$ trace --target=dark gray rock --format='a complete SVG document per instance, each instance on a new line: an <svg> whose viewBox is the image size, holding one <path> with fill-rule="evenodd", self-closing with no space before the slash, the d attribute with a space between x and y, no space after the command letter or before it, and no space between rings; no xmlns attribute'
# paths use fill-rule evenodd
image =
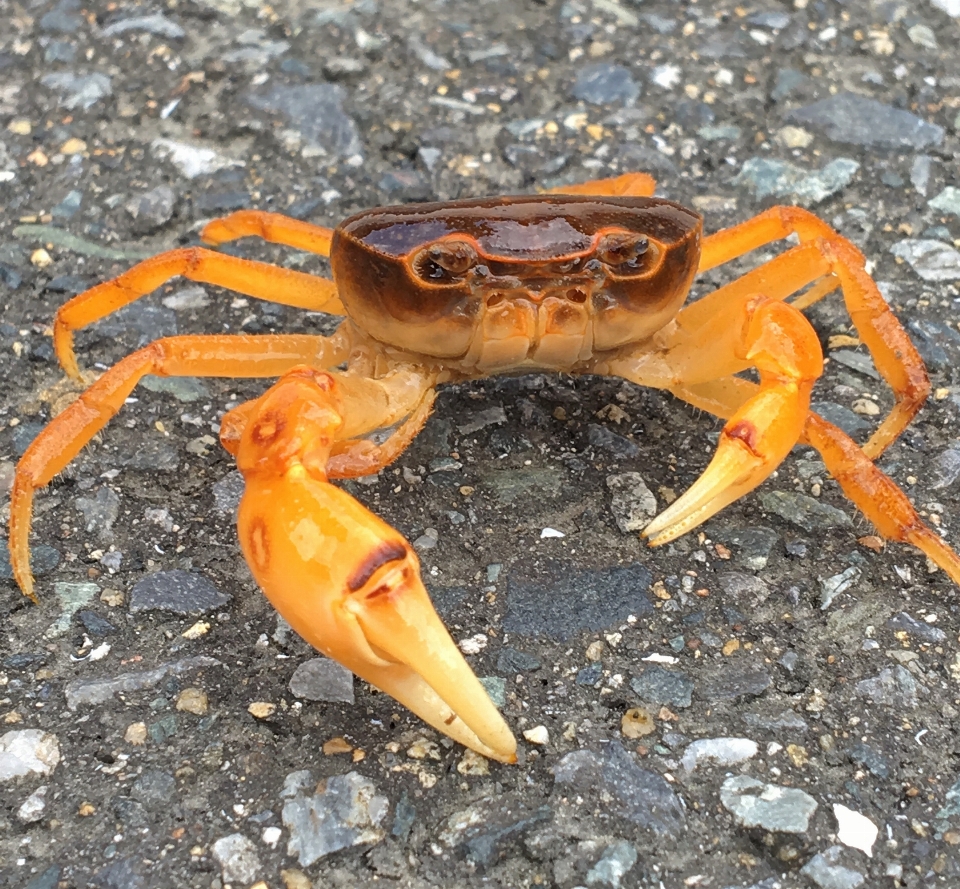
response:
<svg viewBox="0 0 960 889"><path fill-rule="evenodd" d="M44 14L40 19L40 29L46 33L65 34L72 34L79 30L84 24L85 20L79 13L80 3L75 0L64 0L52 10Z"/></svg>
<svg viewBox="0 0 960 889"><path fill-rule="evenodd" d="M638 615L652 611L653 605L647 590L652 580L652 573L642 566L615 567L607 570L577 570L570 564L550 560L533 576L520 576L516 568L507 576L507 609L503 624L505 631L522 635L545 635L560 639L567 639L580 632L601 630L621 622L630 614Z"/></svg>
<svg viewBox="0 0 960 889"><path fill-rule="evenodd" d="M305 700L318 701L354 703L354 691L353 674L339 663L328 658L313 658L299 665L290 680L289 687L292 694Z"/></svg>
<svg viewBox="0 0 960 889"><path fill-rule="evenodd" d="M781 68L777 73L774 84L770 94L772 100L776 102L782 101L812 81L808 76L796 70L789 68Z"/></svg>
<svg viewBox="0 0 960 889"><path fill-rule="evenodd" d="M946 371L960 367L960 333L949 325L930 319L918 319L908 323L908 331L924 362L931 371ZM960 279L960 264L958 264L958 279Z"/></svg>
<svg viewBox="0 0 960 889"><path fill-rule="evenodd" d="M670 670L654 664L644 668L642 672L631 680L631 689L646 703L665 704L679 708L691 707L694 684L692 680L679 670Z"/></svg>
<svg viewBox="0 0 960 889"><path fill-rule="evenodd" d="M380 180L379 185L380 190L391 196L407 201L425 201L430 199L433 195L432 187L425 177L419 172L415 170L392 170L386 172Z"/></svg>
<svg viewBox="0 0 960 889"><path fill-rule="evenodd" d="M640 95L640 88L629 69L621 65L605 62L600 62L583 66L571 90L574 97L593 104L602 105L617 102L627 105L633 104Z"/></svg>
<svg viewBox="0 0 960 889"><path fill-rule="evenodd" d="M130 594L130 612L135 613L150 610L162 610L184 615L204 613L226 605L231 599L230 595L220 590L209 580L201 575L175 569L170 571L162 571L148 575L136 583Z"/></svg>
<svg viewBox="0 0 960 889"><path fill-rule="evenodd" d="M944 631L931 624L917 620L905 612L899 612L887 622L887 626L895 630L904 632L913 637L929 643L937 643L945 641L947 636Z"/></svg>
<svg viewBox="0 0 960 889"><path fill-rule="evenodd" d="M60 275L50 280L44 287L45 291L74 295L82 292L90 287L90 279L84 276L78 275Z"/></svg>
<svg viewBox="0 0 960 889"><path fill-rule="evenodd" d="M75 504L84 517L84 525L87 533L97 531L102 535L110 530L117 518L119 512L120 498L112 489L104 485L98 489L94 497L78 497Z"/></svg>
<svg viewBox="0 0 960 889"><path fill-rule="evenodd" d="M129 856L117 860L103 867L94 874L89 885L95 889L144 889L149 884L141 871L141 856Z"/></svg>
<svg viewBox="0 0 960 889"><path fill-rule="evenodd" d="M174 776L164 771L153 769L148 769L143 772L132 785L130 790L131 796L148 807L158 807L168 803L176 797L176 784Z"/></svg>
<svg viewBox="0 0 960 889"><path fill-rule="evenodd" d="M142 442L137 449L130 451L116 451L103 458L110 462L111 467L121 467L141 471L151 471L172 472L177 470L179 466L179 457L176 447L164 439L149 439Z"/></svg>
<svg viewBox="0 0 960 889"><path fill-rule="evenodd" d="M840 865L843 852L843 846L835 845L812 857L801 869L801 873L822 889L857 889L865 882L865 876L857 870Z"/></svg>
<svg viewBox="0 0 960 889"><path fill-rule="evenodd" d="M858 742L851 746L847 752L848 757L852 763L865 766L874 776L884 780L888 778L891 772L890 764L880 753L864 743Z"/></svg>
<svg viewBox="0 0 960 889"><path fill-rule="evenodd" d="M800 124L838 142L850 143L870 148L893 150L920 150L941 144L945 134L944 129L938 125L928 123L912 114L863 96L847 92L842 92L807 106L793 110L784 117L787 121Z"/></svg>
<svg viewBox="0 0 960 889"><path fill-rule="evenodd" d="M927 482L929 489L937 491L949 488L960 478L960 447L951 447L944 450L933 459Z"/></svg>
<svg viewBox="0 0 960 889"><path fill-rule="evenodd" d="M683 806L668 782L658 774L640 767L634 755L625 751L618 742L612 741L599 752L580 750L565 755L552 769L560 794L570 797L572 791L582 795L585 801L582 807L587 811L600 807L660 836L677 836L682 829L685 821Z"/></svg>
<svg viewBox="0 0 960 889"><path fill-rule="evenodd" d="M24 889L56 889L62 870L59 865L53 865L39 874L24 885Z"/></svg>
<svg viewBox="0 0 960 889"><path fill-rule="evenodd" d="M246 103L259 110L280 115L293 127L301 132L306 142L320 151L331 161L339 157L347 157L362 154L362 144L354 120L344 111L343 104L348 95L340 84L317 84L275 85L261 91L248 93L245 99Z"/></svg>
<svg viewBox="0 0 960 889"><path fill-rule="evenodd" d="M72 218L79 210L83 199L83 193L78 190L72 190L57 204L51 208L51 215L60 220L67 220Z"/></svg>
<svg viewBox="0 0 960 889"><path fill-rule="evenodd" d="M870 378L879 381L881 376L877 371L872 358L868 352L857 352L845 349L838 349L830 352L830 359Z"/></svg>
<svg viewBox="0 0 960 889"><path fill-rule="evenodd" d="M552 807L544 805L534 809L517 794L509 794L493 798L485 798L473 804L467 809L456 813L448 818L438 837L444 845L454 850L476 866L483 869L490 867L530 830L538 825L550 820L552 813Z"/></svg>
<svg viewBox="0 0 960 889"><path fill-rule="evenodd" d="M589 424L587 431L587 441L590 446L607 455L619 460L636 458L639 454L639 448L633 441L612 431L606 427L596 424Z"/></svg>
<svg viewBox="0 0 960 889"><path fill-rule="evenodd" d="M126 210L133 219L133 231L138 234L148 234L158 229L167 223L173 216L177 198L176 194L170 186L164 185L159 185L150 190L134 195L124 205Z"/></svg>
<svg viewBox="0 0 960 889"><path fill-rule="evenodd" d="M111 78L99 72L85 75L80 75L69 72L54 72L42 76L40 80L43 85L60 93L60 105L68 110L79 109L86 111L102 99L111 96L113 91Z"/></svg>
<svg viewBox="0 0 960 889"><path fill-rule="evenodd" d="M705 701L731 700L762 695L772 684L772 677L765 670L750 669L729 665L715 671L698 689L698 697Z"/></svg>
<svg viewBox="0 0 960 889"><path fill-rule="evenodd" d="M145 32L169 39L179 39L186 36L184 29L177 23L161 14L141 15L115 21L103 28L102 32L104 36L112 36L131 32Z"/></svg>
<svg viewBox="0 0 960 889"><path fill-rule="evenodd" d="M247 208L251 206L251 196L246 190L232 190L230 191L204 192L194 195L193 202L195 210L200 213L217 215Z"/></svg>
<svg viewBox="0 0 960 889"><path fill-rule="evenodd" d="M508 675L535 671L541 668L542 662L539 657L523 652L511 647L504 647L498 657L496 668L498 672Z"/></svg>
<svg viewBox="0 0 960 889"><path fill-rule="evenodd" d="M602 666L599 662L590 664L580 669L575 676L575 684L579 686L591 686L597 683L602 677L603 670Z"/></svg>
<svg viewBox="0 0 960 889"><path fill-rule="evenodd" d="M761 578L737 572L721 572L717 578L722 589L731 602L735 602L749 608L753 608L763 603L769 597L771 590Z"/></svg>
<svg viewBox="0 0 960 889"><path fill-rule="evenodd" d="M87 633L94 638L101 638L118 633L117 628L109 621L93 611L87 610L79 610L76 615Z"/></svg>
<svg viewBox="0 0 960 889"><path fill-rule="evenodd" d="M149 670L124 673L109 678L75 680L68 682L64 690L68 708L73 711L82 706L92 706L107 702L117 694L129 693L156 687L165 677L178 675L206 667L221 666L221 662L211 657L198 656L164 664Z"/></svg>
<svg viewBox="0 0 960 889"><path fill-rule="evenodd" d="M811 403L811 409L829 422L838 427L852 437L856 437L872 428L870 424L859 415L847 408L832 402L817 401Z"/></svg>
<svg viewBox="0 0 960 889"><path fill-rule="evenodd" d="M760 499L764 509L775 514L808 532L825 531L837 527L852 527L852 522L848 515L840 510L806 495L790 492L775 491L760 493Z"/></svg>
<svg viewBox="0 0 960 889"><path fill-rule="evenodd" d="M897 710L915 709L918 705L918 684L907 669L898 664L892 667L884 668L877 676L857 682L856 688L859 695L875 703L891 707Z"/></svg>

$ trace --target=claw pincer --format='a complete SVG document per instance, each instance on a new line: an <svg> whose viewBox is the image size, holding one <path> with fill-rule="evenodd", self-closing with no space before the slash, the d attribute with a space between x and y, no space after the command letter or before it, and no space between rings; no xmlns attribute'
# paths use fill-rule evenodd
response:
<svg viewBox="0 0 960 889"><path fill-rule="evenodd" d="M327 479L325 465L343 422L338 407L338 384L332 375L305 367L293 370L258 400L253 411L245 405L239 442L231 433L223 442L236 456L247 485L239 509L238 528L241 546L256 579L274 606L305 640L370 683L389 694L433 726L481 754L506 762L515 762L516 743L511 732L437 616L421 579L418 559L404 537ZM223 428L234 430L237 420L227 415Z"/></svg>

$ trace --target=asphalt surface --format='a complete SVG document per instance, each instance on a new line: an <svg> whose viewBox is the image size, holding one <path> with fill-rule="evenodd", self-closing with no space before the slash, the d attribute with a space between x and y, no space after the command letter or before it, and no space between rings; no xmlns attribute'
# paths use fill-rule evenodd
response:
<svg viewBox="0 0 960 889"><path fill-rule="evenodd" d="M632 529L694 482L715 446L720 423L664 395L611 379L534 375L445 388L424 432L396 466L347 488L415 542L436 606L521 740L521 763L508 768L464 753L363 683L316 659L255 590L231 525L241 481L215 435L227 407L263 391L258 382L149 380L95 442L38 498L33 541L41 605L32 606L8 579L0 589L0 884L18 887L445 886L755 887L960 886L960 614L957 588L909 547L882 547L810 450L796 449L765 485L674 545L650 551ZM934 394L881 464L949 543L960 548L960 180L960 7L955 0L730 3L606 0L536 3L211 1L148 3L0 3L0 290L0 479L8 492L16 457L70 395L52 353L50 321L64 299L150 255L196 241L204 221L243 206L275 210L325 225L376 204L521 192L639 169L658 176L659 193L699 209L709 231L744 220L776 202L805 204L853 240L928 364ZM154 338L179 332L329 332L336 322L179 280L77 336L80 364L99 371ZM863 441L893 404L836 294L808 311L829 360L813 397L820 412ZM228 251L323 275L319 258L243 240ZM697 284L694 298L776 251L774 246Z"/></svg>

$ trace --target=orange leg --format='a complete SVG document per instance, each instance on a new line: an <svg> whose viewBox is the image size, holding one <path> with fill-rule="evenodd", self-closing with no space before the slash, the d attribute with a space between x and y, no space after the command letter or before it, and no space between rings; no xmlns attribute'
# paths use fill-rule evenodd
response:
<svg viewBox="0 0 960 889"><path fill-rule="evenodd" d="M168 251L139 263L117 277L97 285L71 299L58 310L54 323L54 345L59 361L69 376L81 379L73 348L73 332L86 326L118 310L175 277L182 276L192 280L224 287L252 297L308 310L342 314L344 310L332 281L293 270L222 254L202 248L192 247Z"/></svg>
<svg viewBox="0 0 960 889"><path fill-rule="evenodd" d="M660 353L628 355L605 363L598 371L619 375L643 385L673 390L753 367L759 372L760 386L733 411L723 429L716 454L707 469L691 488L647 526L643 533L656 546L682 535L761 483L777 467L799 438L808 413L811 388L822 371L822 356L816 334L802 313L785 303L763 296L741 295L729 301L720 312L712 314L707 325L699 329L678 328Z"/></svg>
<svg viewBox="0 0 960 889"><path fill-rule="evenodd" d="M925 524L903 491L871 461L859 446L843 432L814 413L809 413L799 442L815 447L820 454L829 472L837 481L846 495L886 539L913 545L947 573L956 584L960 587L960 556L932 529ZM708 383L673 387L673 394L689 403L723 418L731 416L759 389L754 383L735 377L728 377Z"/></svg>
<svg viewBox="0 0 960 889"><path fill-rule="evenodd" d="M259 399L233 413L229 445L247 482L238 515L238 535L250 568L270 601L304 640L389 694L437 729L482 754L506 762L515 762L516 740L436 615L421 579L418 559L405 538L327 479L333 445L346 437L348 428L391 426L398 411L421 412L430 400L435 379L411 366L402 366L379 381L304 367L293 369Z"/></svg>
<svg viewBox="0 0 960 889"><path fill-rule="evenodd" d="M149 374L168 376L275 377L304 362L321 367L335 366L347 357L342 338L309 336L214 336L175 336L159 340L120 361L83 392L79 398L51 421L30 445L17 465L11 496L9 546L14 578L25 594L36 601L29 565L29 534L34 490L44 486L67 465L120 408L142 377Z"/></svg>
<svg viewBox="0 0 960 889"><path fill-rule="evenodd" d="M549 190L545 193L577 195L618 196L653 196L656 188L656 181L648 174L636 172L624 174L620 176L561 186Z"/></svg>
<svg viewBox="0 0 960 889"><path fill-rule="evenodd" d="M857 248L808 211L793 207L774 207L750 220L707 237L703 242L700 270L704 271L730 261L768 243L796 234L802 245L783 255L793 257L788 263L775 266L787 279L780 288L769 272L772 262L754 271L761 274L767 269L767 278L759 288L753 272L716 292L730 295L751 291L776 296L786 287L791 292L828 275L799 299L796 306L805 308L840 285L851 318L862 340L867 346L880 373L894 391L896 401L893 409L862 449L874 460L899 436L922 405L929 392L930 384L921 358L864 267L864 258ZM820 257L819 263L811 251Z"/></svg>
<svg viewBox="0 0 960 889"><path fill-rule="evenodd" d="M209 222L201 233L201 239L207 244L215 246L244 237L255 236L268 242L280 244L324 256L329 256L333 230L308 223L280 214L256 210L242 210Z"/></svg>

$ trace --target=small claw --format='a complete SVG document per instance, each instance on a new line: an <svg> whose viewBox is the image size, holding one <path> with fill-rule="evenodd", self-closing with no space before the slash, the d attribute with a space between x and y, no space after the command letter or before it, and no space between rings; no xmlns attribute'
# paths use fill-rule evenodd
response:
<svg viewBox="0 0 960 889"><path fill-rule="evenodd" d="M745 404L728 422L722 431L717 451L708 467L692 486L666 510L653 519L641 533L653 547L672 541L698 525L763 482L783 459L798 439L806 413L806 400L799 397L797 387L785 384L762 390Z"/></svg>

